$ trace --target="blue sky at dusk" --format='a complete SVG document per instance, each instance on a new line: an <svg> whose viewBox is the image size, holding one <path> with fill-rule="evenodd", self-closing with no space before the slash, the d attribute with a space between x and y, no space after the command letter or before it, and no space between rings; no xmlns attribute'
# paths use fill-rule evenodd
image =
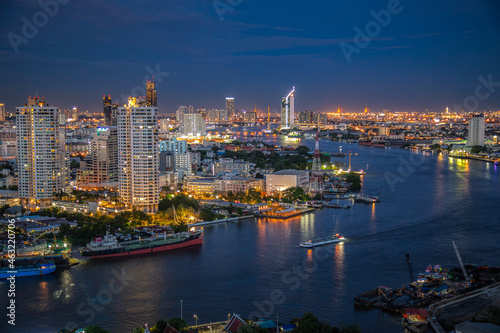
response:
<svg viewBox="0 0 500 333"><path fill-rule="evenodd" d="M131 95L148 74L147 66L170 73L157 85L159 112L174 112L180 104L198 107L224 107L225 96L234 96L237 109L253 109L255 104L262 109L279 109L281 98L296 85L296 110L309 109L319 111L336 110L338 103L346 110L361 111L367 103L371 110L436 111L462 103L467 96L475 94L479 75L499 83L489 97L480 103L479 110L500 110L500 2L492 0L399 1L399 13L391 15L390 22L377 33L347 61L340 47L346 43L354 47L355 27L365 30L366 24L375 20L369 12L385 10L391 1L302 1L222 0L217 3L232 7L219 16L212 1L172 0L149 0L64 1L57 13L31 37L19 45L17 55L9 39L14 34L23 38L23 17L33 23L33 15L42 10L37 1L0 0L0 99L10 111L26 102L28 96L38 95L62 109L76 106L81 110L102 111L102 94L111 94L114 101L119 101L121 95Z"/></svg>

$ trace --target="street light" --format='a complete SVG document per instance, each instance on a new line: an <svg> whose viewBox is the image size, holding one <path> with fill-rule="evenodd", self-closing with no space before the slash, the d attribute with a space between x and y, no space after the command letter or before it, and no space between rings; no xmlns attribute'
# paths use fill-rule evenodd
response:
<svg viewBox="0 0 500 333"><path fill-rule="evenodd" d="M198 318L196 314L195 313L194 317L196 320L196 325L194 326L198 326L197 325Z"/></svg>
<svg viewBox="0 0 500 333"><path fill-rule="evenodd" d="M179 301L181 302L181 319L183 319L183 300Z"/></svg>

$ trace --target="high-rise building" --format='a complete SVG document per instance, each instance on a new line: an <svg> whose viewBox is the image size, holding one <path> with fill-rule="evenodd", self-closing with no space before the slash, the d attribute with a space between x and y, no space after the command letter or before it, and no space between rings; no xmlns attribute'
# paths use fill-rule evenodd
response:
<svg viewBox="0 0 500 333"><path fill-rule="evenodd" d="M257 113L254 111L245 111L244 114L244 121L248 123L256 123L257 121Z"/></svg>
<svg viewBox="0 0 500 333"><path fill-rule="evenodd" d="M313 124L318 125L326 125L327 123L327 114L322 113L318 112L314 112L316 113L313 113Z"/></svg>
<svg viewBox="0 0 500 333"><path fill-rule="evenodd" d="M71 113L71 117L73 121L78 121L79 115L79 110L75 107L73 107Z"/></svg>
<svg viewBox="0 0 500 333"><path fill-rule="evenodd" d="M194 107L191 105L189 105L188 109L188 113L194 113Z"/></svg>
<svg viewBox="0 0 500 333"><path fill-rule="evenodd" d="M187 113L188 113L187 107L185 106L179 106L179 107L176 112L176 118L178 123L181 124L182 124L183 120L183 115Z"/></svg>
<svg viewBox="0 0 500 333"><path fill-rule="evenodd" d="M171 140L163 140L159 141L159 152L168 151L175 153L176 154L182 153L186 153L187 151L187 141L185 140L178 140L175 138Z"/></svg>
<svg viewBox="0 0 500 333"><path fill-rule="evenodd" d="M105 122L106 127L107 126L112 126L112 104L111 95L105 96L104 94L103 96L103 110Z"/></svg>
<svg viewBox="0 0 500 333"><path fill-rule="evenodd" d="M472 116L469 122L467 146L471 147L474 146L484 146L485 130L485 119L483 114L482 114Z"/></svg>
<svg viewBox="0 0 500 333"><path fill-rule="evenodd" d="M0 103L0 121L5 121L6 116L5 109L5 105L2 103Z"/></svg>
<svg viewBox="0 0 500 333"><path fill-rule="evenodd" d="M109 127L97 127L89 145L89 153L80 164L80 169L77 170L77 181L81 184L86 184L96 186L100 186L97 184L116 182L118 181L118 157L117 134L117 126L111 126Z"/></svg>
<svg viewBox="0 0 500 333"><path fill-rule="evenodd" d="M299 124L308 125L313 124L313 112L309 110L307 110L299 112L298 117L298 122Z"/></svg>
<svg viewBox="0 0 500 333"><path fill-rule="evenodd" d="M63 129L59 127L58 110L57 106L49 106L44 99L30 97L26 106L16 108L17 161L18 167L19 196L23 205L32 206L45 206L50 204L53 195L66 189L67 182L69 158L65 152L65 134Z"/></svg>
<svg viewBox="0 0 500 333"><path fill-rule="evenodd" d="M119 185L120 195L123 201L135 209L147 212L154 212L158 209L159 197L159 180L158 137L157 107L153 106L147 106L145 101L134 97L130 98L127 106L118 108L118 149Z"/></svg>
<svg viewBox="0 0 500 333"><path fill-rule="evenodd" d="M148 80L146 84L146 105L148 106L152 106L157 107L157 97L156 84L154 81Z"/></svg>
<svg viewBox="0 0 500 333"><path fill-rule="evenodd" d="M293 128L294 124L294 99L295 87L293 87L292 91L285 97L282 98L281 113L281 128L284 129L289 129Z"/></svg>
<svg viewBox="0 0 500 333"><path fill-rule="evenodd" d="M234 99L233 97L226 97L226 112L228 117L230 118L234 116L235 116Z"/></svg>
<svg viewBox="0 0 500 333"><path fill-rule="evenodd" d="M182 132L184 136L206 136L206 124L201 114L189 113L191 114L184 114Z"/></svg>

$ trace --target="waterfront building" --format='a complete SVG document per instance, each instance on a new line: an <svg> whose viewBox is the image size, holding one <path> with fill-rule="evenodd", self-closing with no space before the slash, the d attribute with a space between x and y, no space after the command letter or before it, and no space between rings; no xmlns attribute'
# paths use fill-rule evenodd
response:
<svg viewBox="0 0 500 333"><path fill-rule="evenodd" d="M118 150L119 182L120 196L125 203L132 206L133 208L147 212L154 212L158 209L159 197L159 172L157 107L146 105L146 101L133 97L129 99L128 106L118 108Z"/></svg>
<svg viewBox="0 0 500 333"><path fill-rule="evenodd" d="M284 129L289 129L293 128L294 124L294 99L295 87L293 87L292 91L285 97L282 98L281 111L281 128Z"/></svg>
<svg viewBox="0 0 500 333"><path fill-rule="evenodd" d="M182 131L183 135L188 137L192 136L196 137L197 136L206 136L206 124L201 114L190 113L183 115L183 122Z"/></svg>
<svg viewBox="0 0 500 333"><path fill-rule="evenodd" d="M0 103L0 122L6 121L5 120L6 116L5 109L5 105L2 103Z"/></svg>
<svg viewBox="0 0 500 333"><path fill-rule="evenodd" d="M233 97L226 97L226 113L228 118L230 118L235 116L234 99Z"/></svg>
<svg viewBox="0 0 500 333"><path fill-rule="evenodd" d="M30 206L45 206L50 204L53 195L66 189L68 179L69 157L65 152L65 137L64 130L59 127L58 115L60 110L55 106L49 106L43 98L29 97L27 105L16 108L17 163L18 169L19 196L23 205Z"/></svg>
<svg viewBox="0 0 500 333"><path fill-rule="evenodd" d="M255 165L255 164L242 160L234 160L230 158L222 158L212 164L212 174L217 175L221 173L230 173L244 175L249 175L250 171Z"/></svg>
<svg viewBox="0 0 500 333"><path fill-rule="evenodd" d="M293 170L282 170L276 172L272 174L266 174L265 177L266 193L271 194L278 191L279 192L283 191L291 187L295 187L299 186L307 190L309 186L309 171Z"/></svg>
<svg viewBox="0 0 500 333"><path fill-rule="evenodd" d="M108 127L100 127L96 128L93 137L90 141L88 154L80 164L80 169L77 170L77 180L80 186L95 186L97 187L104 186L103 183L114 183L118 182L118 154L117 131L117 127L113 126Z"/></svg>
<svg viewBox="0 0 500 333"><path fill-rule="evenodd" d="M214 187L215 177L184 177L184 187L186 192L197 195L207 194L212 196L214 192Z"/></svg>
<svg viewBox="0 0 500 333"><path fill-rule="evenodd" d="M474 146L484 146L485 130L485 119L483 114L478 115L473 115L469 121L469 130L468 135L467 146L471 147Z"/></svg>

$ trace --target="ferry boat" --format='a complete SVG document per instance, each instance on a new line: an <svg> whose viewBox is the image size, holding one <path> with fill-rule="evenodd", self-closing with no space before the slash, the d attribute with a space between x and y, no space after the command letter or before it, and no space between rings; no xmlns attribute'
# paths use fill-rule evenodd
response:
<svg viewBox="0 0 500 333"><path fill-rule="evenodd" d="M286 136L289 138L301 138L302 136L303 135L299 132L291 132Z"/></svg>
<svg viewBox="0 0 500 333"><path fill-rule="evenodd" d="M380 201L379 197L367 195L359 194L355 197L355 202L370 204L375 203L379 203Z"/></svg>
<svg viewBox="0 0 500 333"><path fill-rule="evenodd" d="M168 235L165 233L161 235L155 235L150 238L128 241L119 243L116 237L108 232L102 237L95 237L85 248L81 249L82 256L89 257L89 259L93 259L128 256L156 252L160 252L198 245L202 245L203 242L201 237L202 231L196 232L186 232Z"/></svg>
<svg viewBox="0 0 500 333"><path fill-rule="evenodd" d="M311 240L307 241L298 245L301 247L307 248L311 248L315 247L329 244L342 242L346 240L342 235L341 237L338 233L334 236L330 237Z"/></svg>
<svg viewBox="0 0 500 333"><path fill-rule="evenodd" d="M16 277L39 276L49 274L54 272L56 268L54 261L48 260L37 262L33 264L23 265L19 265L19 260L16 260L16 264L14 268L6 267L0 267L0 279L4 279L12 277Z"/></svg>

